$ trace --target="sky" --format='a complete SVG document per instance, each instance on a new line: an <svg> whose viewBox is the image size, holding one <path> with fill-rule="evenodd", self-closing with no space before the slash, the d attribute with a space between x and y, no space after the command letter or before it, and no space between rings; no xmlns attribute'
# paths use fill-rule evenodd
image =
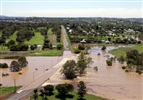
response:
<svg viewBox="0 0 143 100"><path fill-rule="evenodd" d="M12 16L34 17L99 17L124 18L142 18L143 16L143 1L141 0L1 0L0 3L0 13L1 15Z"/></svg>

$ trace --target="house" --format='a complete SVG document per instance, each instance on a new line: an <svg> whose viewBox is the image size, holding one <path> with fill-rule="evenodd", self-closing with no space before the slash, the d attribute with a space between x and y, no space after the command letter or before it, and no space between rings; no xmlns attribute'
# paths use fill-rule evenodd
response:
<svg viewBox="0 0 143 100"><path fill-rule="evenodd" d="M84 38L81 42L80 40L80 43L85 44L86 42Z"/></svg>

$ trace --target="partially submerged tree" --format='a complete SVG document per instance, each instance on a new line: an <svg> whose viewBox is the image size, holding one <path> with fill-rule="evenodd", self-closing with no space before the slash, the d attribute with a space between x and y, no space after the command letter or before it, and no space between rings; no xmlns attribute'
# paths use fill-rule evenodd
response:
<svg viewBox="0 0 143 100"><path fill-rule="evenodd" d="M104 46L100 49L102 50L106 50L106 46Z"/></svg>
<svg viewBox="0 0 143 100"><path fill-rule="evenodd" d="M92 62L92 58L91 57L87 57L83 54L85 53L81 53L78 58L77 64L77 68L80 75L84 74L85 69L88 67L89 67L89 66Z"/></svg>
<svg viewBox="0 0 143 100"><path fill-rule="evenodd" d="M87 68L87 66L86 62L82 60L78 60L77 64L77 68L80 75L84 74L85 68Z"/></svg>
<svg viewBox="0 0 143 100"><path fill-rule="evenodd" d="M108 66L112 66L112 61L113 60L109 59L107 61L106 59L106 63Z"/></svg>
<svg viewBox="0 0 143 100"><path fill-rule="evenodd" d="M122 65L124 63L125 59L125 57L124 56L120 56L118 59L118 60Z"/></svg>
<svg viewBox="0 0 143 100"><path fill-rule="evenodd" d="M10 65L10 71L14 72L18 72L19 71L24 67L26 67L28 63L26 59L26 57L22 56L21 55L18 59L18 61L12 61Z"/></svg>
<svg viewBox="0 0 143 100"><path fill-rule="evenodd" d="M21 68L22 67L26 67L28 63L28 61L27 61L25 56L21 56L18 58L18 62Z"/></svg>
<svg viewBox="0 0 143 100"><path fill-rule="evenodd" d="M15 72L17 72L21 70L19 63L16 61L12 61L10 65L10 71Z"/></svg>
<svg viewBox="0 0 143 100"><path fill-rule="evenodd" d="M64 67L60 70L62 75L63 73L67 79L72 79L76 78L78 74L80 75L84 74L85 70L89 65L90 64L92 63L92 58L88 57L88 58L83 54L85 53L81 53L78 58L77 64L74 60L70 60L66 62L63 66Z"/></svg>
<svg viewBox="0 0 143 100"><path fill-rule="evenodd" d="M60 70L62 74L64 74L67 79L71 79L76 78L77 70L76 66L76 62L73 60L69 60L62 66L64 67Z"/></svg>
<svg viewBox="0 0 143 100"><path fill-rule="evenodd" d="M0 68L8 68L8 67L7 63L0 63Z"/></svg>

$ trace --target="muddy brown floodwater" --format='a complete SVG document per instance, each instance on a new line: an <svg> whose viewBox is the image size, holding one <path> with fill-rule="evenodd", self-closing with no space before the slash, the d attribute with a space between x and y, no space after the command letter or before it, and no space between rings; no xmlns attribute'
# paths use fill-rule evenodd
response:
<svg viewBox="0 0 143 100"><path fill-rule="evenodd" d="M121 64L117 61L113 62L113 65L111 66L107 66L106 63L107 58L106 55L107 55L113 56L109 54L108 54L108 50L112 49L116 49L112 47L107 48L107 49L106 53L101 51L101 48L97 47L95 47L90 51L90 55L88 56L92 57L93 62L90 67L86 69L87 73L86 72L85 76L79 77L75 79L74 80L75 83L79 82L80 80L84 81L87 87L88 93L111 99L118 100L143 100L143 82L142 84L143 75L139 75L136 73L125 73L125 72L121 67L125 64ZM63 76L58 72L51 78L51 80L46 82L45 84L56 84L65 82L69 82L73 83L73 81L65 80ZM94 68L96 66L98 67L98 71L95 71ZM96 55L100 52L102 54L99 56Z"/></svg>
<svg viewBox="0 0 143 100"><path fill-rule="evenodd" d="M107 66L106 64L106 60L109 58L105 57L108 55L113 56L108 53L108 50L115 49L117 48L113 47L107 47L107 48L106 52L102 52L100 47L94 47L89 51L90 53L89 57L90 56L94 62L93 62L90 67L86 69L87 72L85 76L79 77L76 80L75 78L76 81L83 80L87 86L88 92L89 93L103 97L111 99L122 100L143 100L143 85L142 81L143 79L143 75L139 75L135 73L125 73L123 69L121 68L123 65L124 64L120 64L118 61L113 62L113 65L111 66ZM43 73L44 73L46 69L48 69L62 59L62 57L27 57L28 63L29 61L28 67L26 67L20 72L22 72L22 76L17 73L15 73L9 72L9 69L0 69L1 70L0 74L4 73L8 73L11 75L4 77L0 76L0 83L2 83L4 87L5 86L9 86L14 85L14 79L16 79L16 84L19 85L23 85L23 86L31 82ZM59 83L64 82L64 79L62 75L58 72L46 83L55 83L55 84ZM9 64L11 63L12 59L11 60L5 59L1 59L0 61L4 63L5 62ZM71 54L72 53L64 52L64 56L70 56ZM95 71L94 68L96 66L98 67L98 71ZM97 53L101 53L101 55L97 57ZM36 69L37 67L37 71Z"/></svg>
<svg viewBox="0 0 143 100"><path fill-rule="evenodd" d="M28 66L24 68L20 71L20 73L22 73L20 76L19 72L15 72L11 72L10 73L9 68L4 69L0 69L0 83L4 86L13 86L14 84L14 78L16 81L16 85L19 85L24 86L30 83L37 78L51 67L58 63L62 58L63 57L27 57L28 65ZM3 63L7 63L9 66L10 64L14 59L0 59L0 62ZM8 76L2 77L2 73L7 73L10 75Z"/></svg>
<svg viewBox="0 0 143 100"><path fill-rule="evenodd" d="M113 56L108 53L108 50L115 49L114 47L107 47L106 54L105 52L101 52L101 48L97 47L93 47L90 53L90 58L91 56L94 62L91 66L91 67L87 69L87 75L85 79L83 78L82 78L87 84L89 88L89 92L94 94L98 95L112 99L125 100L143 100L143 82L142 84L143 75L139 75L136 73L125 73L125 72L121 67L125 64L121 64L117 61L113 62L113 64L112 66L108 66L106 65L106 61L108 58L104 56L107 55ZM98 67L98 71L97 72L93 69L96 65ZM99 52L103 55L97 56L97 55L98 51Z"/></svg>

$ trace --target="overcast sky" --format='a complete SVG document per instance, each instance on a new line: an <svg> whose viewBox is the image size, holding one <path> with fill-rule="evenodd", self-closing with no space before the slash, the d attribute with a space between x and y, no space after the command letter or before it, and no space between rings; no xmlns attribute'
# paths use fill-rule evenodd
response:
<svg viewBox="0 0 143 100"><path fill-rule="evenodd" d="M142 0L2 0L0 1L1 5L0 11L1 15L12 16L16 16L35 17L111 17L130 18L141 18L143 15L143 11L142 4L143 4Z"/></svg>

